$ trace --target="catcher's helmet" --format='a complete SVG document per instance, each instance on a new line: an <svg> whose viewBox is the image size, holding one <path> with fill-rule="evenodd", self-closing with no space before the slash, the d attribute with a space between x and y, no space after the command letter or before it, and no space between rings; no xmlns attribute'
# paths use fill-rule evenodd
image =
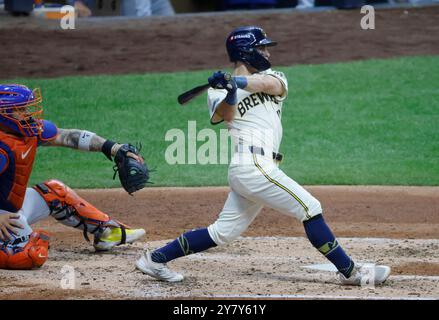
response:
<svg viewBox="0 0 439 320"><path fill-rule="evenodd" d="M266 34L262 28L255 26L238 27L231 32L226 41L226 47L231 62L242 61L253 67L259 71L263 71L271 67L270 63L262 54L258 52L257 47L266 46L275 46L277 43L266 37Z"/></svg>
<svg viewBox="0 0 439 320"><path fill-rule="evenodd" d="M18 134L30 137L38 135L41 131L41 122L40 118L43 110L41 105L42 99L41 94L39 89L31 90L26 86L15 84L0 84L0 124Z"/></svg>

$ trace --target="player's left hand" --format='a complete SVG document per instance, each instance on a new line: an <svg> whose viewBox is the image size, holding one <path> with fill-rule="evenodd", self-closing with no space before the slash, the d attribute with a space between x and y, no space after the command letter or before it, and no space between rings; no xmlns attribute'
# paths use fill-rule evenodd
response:
<svg viewBox="0 0 439 320"><path fill-rule="evenodd" d="M221 71L216 71L218 72L214 72L212 76L208 78L208 82L211 86L212 88L219 89L226 89L229 93L233 93L236 92L237 88L236 82L233 77L229 74Z"/></svg>

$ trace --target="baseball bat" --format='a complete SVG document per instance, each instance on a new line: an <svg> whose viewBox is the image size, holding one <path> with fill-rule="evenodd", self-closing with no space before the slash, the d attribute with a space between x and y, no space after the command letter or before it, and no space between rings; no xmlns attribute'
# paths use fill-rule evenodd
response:
<svg viewBox="0 0 439 320"><path fill-rule="evenodd" d="M183 105L187 103L207 90L210 86L211 85L207 83L193 88L183 93L178 96L178 100L179 104ZM230 81L231 79L231 74L227 73L223 76L226 81Z"/></svg>
<svg viewBox="0 0 439 320"><path fill-rule="evenodd" d="M210 84L206 83L208 84L201 85L193 88L183 93L178 96L178 102L182 105L186 104L187 103L204 92L205 91L210 87Z"/></svg>

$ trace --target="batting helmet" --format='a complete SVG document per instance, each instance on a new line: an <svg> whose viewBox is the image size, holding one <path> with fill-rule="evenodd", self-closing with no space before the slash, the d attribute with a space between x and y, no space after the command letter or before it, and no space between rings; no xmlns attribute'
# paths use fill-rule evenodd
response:
<svg viewBox="0 0 439 320"><path fill-rule="evenodd" d="M41 105L42 99L41 94L39 89L31 90L26 86L15 84L0 84L0 124L18 134L29 137L38 135L41 131L41 123L40 118L43 110Z"/></svg>
<svg viewBox="0 0 439 320"><path fill-rule="evenodd" d="M231 62L242 61L253 67L259 71L263 71L270 68L271 66L270 62L257 50L258 47L265 46L275 46L277 43L267 38L266 34L262 28L255 26L238 27L231 32L226 41L226 47Z"/></svg>

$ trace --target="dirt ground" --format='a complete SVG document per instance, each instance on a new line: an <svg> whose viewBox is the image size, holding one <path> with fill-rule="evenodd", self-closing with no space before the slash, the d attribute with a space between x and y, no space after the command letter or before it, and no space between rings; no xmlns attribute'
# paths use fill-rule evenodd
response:
<svg viewBox="0 0 439 320"><path fill-rule="evenodd" d="M54 77L68 75L86 75L198 70L228 66L224 43L227 34L236 26L254 24L262 26L271 38L279 42L279 46L272 50L272 65L308 64L416 55L439 55L439 25L437 21L439 6L376 10L376 30L363 30L359 27L362 16L359 10L345 10L310 13L286 10L279 13L262 13L254 12L212 15L193 15L173 17L159 17L148 19L78 19L75 30L61 30L58 22L35 19L0 17L0 42L8 45L0 51L0 61L8 61L0 66L0 79L19 77Z"/></svg>
<svg viewBox="0 0 439 320"><path fill-rule="evenodd" d="M140 256L144 248L157 248L185 231L212 223L222 208L228 192L227 187L197 188L147 188L130 197L121 189L97 190L77 190L80 195L115 218L146 230L146 237L137 243L116 248L113 253L96 253L84 240L81 232L64 226L49 218L34 227L52 232L50 258L41 269L30 271L14 271L0 270L0 299L152 299L193 298L249 298L326 299L330 298L381 299L439 299L439 187L308 186L308 190L322 202L326 219L344 247L357 262L385 264L391 266L393 273L385 285L374 288L352 288L339 286L334 272L314 270L304 267L328 262L307 242L301 222L269 209L264 209L241 238L231 244L171 262L170 266L186 275L186 281L178 284L161 283L135 270L134 263ZM74 270L74 289L65 289L63 271L66 266Z"/></svg>
<svg viewBox="0 0 439 320"><path fill-rule="evenodd" d="M145 247L156 248L189 229L206 226L214 221L227 196L228 188L147 188L130 197L123 190L79 190L80 195L107 213L133 226L146 228L147 237L136 244L116 248L112 253L94 253L79 231L67 228L49 218L35 226L52 232L50 259L41 269L30 271L0 271L0 299L150 299L173 298L264 298L311 299L320 298L391 299L439 299L439 187L391 187L309 186L308 190L322 202L326 219L343 245L356 261L389 264L392 268L392 275L383 287L354 288L338 286L333 272L303 268L313 264L323 264L327 261L307 242L302 225L294 219L265 208L243 236L232 244L171 262L170 266L185 274L186 282L173 285L156 281L135 270L134 263ZM199 15L131 20L123 19L100 19L78 20L76 30L62 31L56 22L25 18L11 18L0 14L0 42L7 45L0 49L0 60L9 62L0 64L0 78L29 77L39 78L76 75L113 74L194 70L227 66L223 40L229 31L238 25L253 24L261 25L279 44L272 56L274 65L308 64L414 55L439 55L439 6L432 7L377 10L375 30L360 30L360 11L293 12ZM63 289L63 271L66 266L74 270L74 289Z"/></svg>

